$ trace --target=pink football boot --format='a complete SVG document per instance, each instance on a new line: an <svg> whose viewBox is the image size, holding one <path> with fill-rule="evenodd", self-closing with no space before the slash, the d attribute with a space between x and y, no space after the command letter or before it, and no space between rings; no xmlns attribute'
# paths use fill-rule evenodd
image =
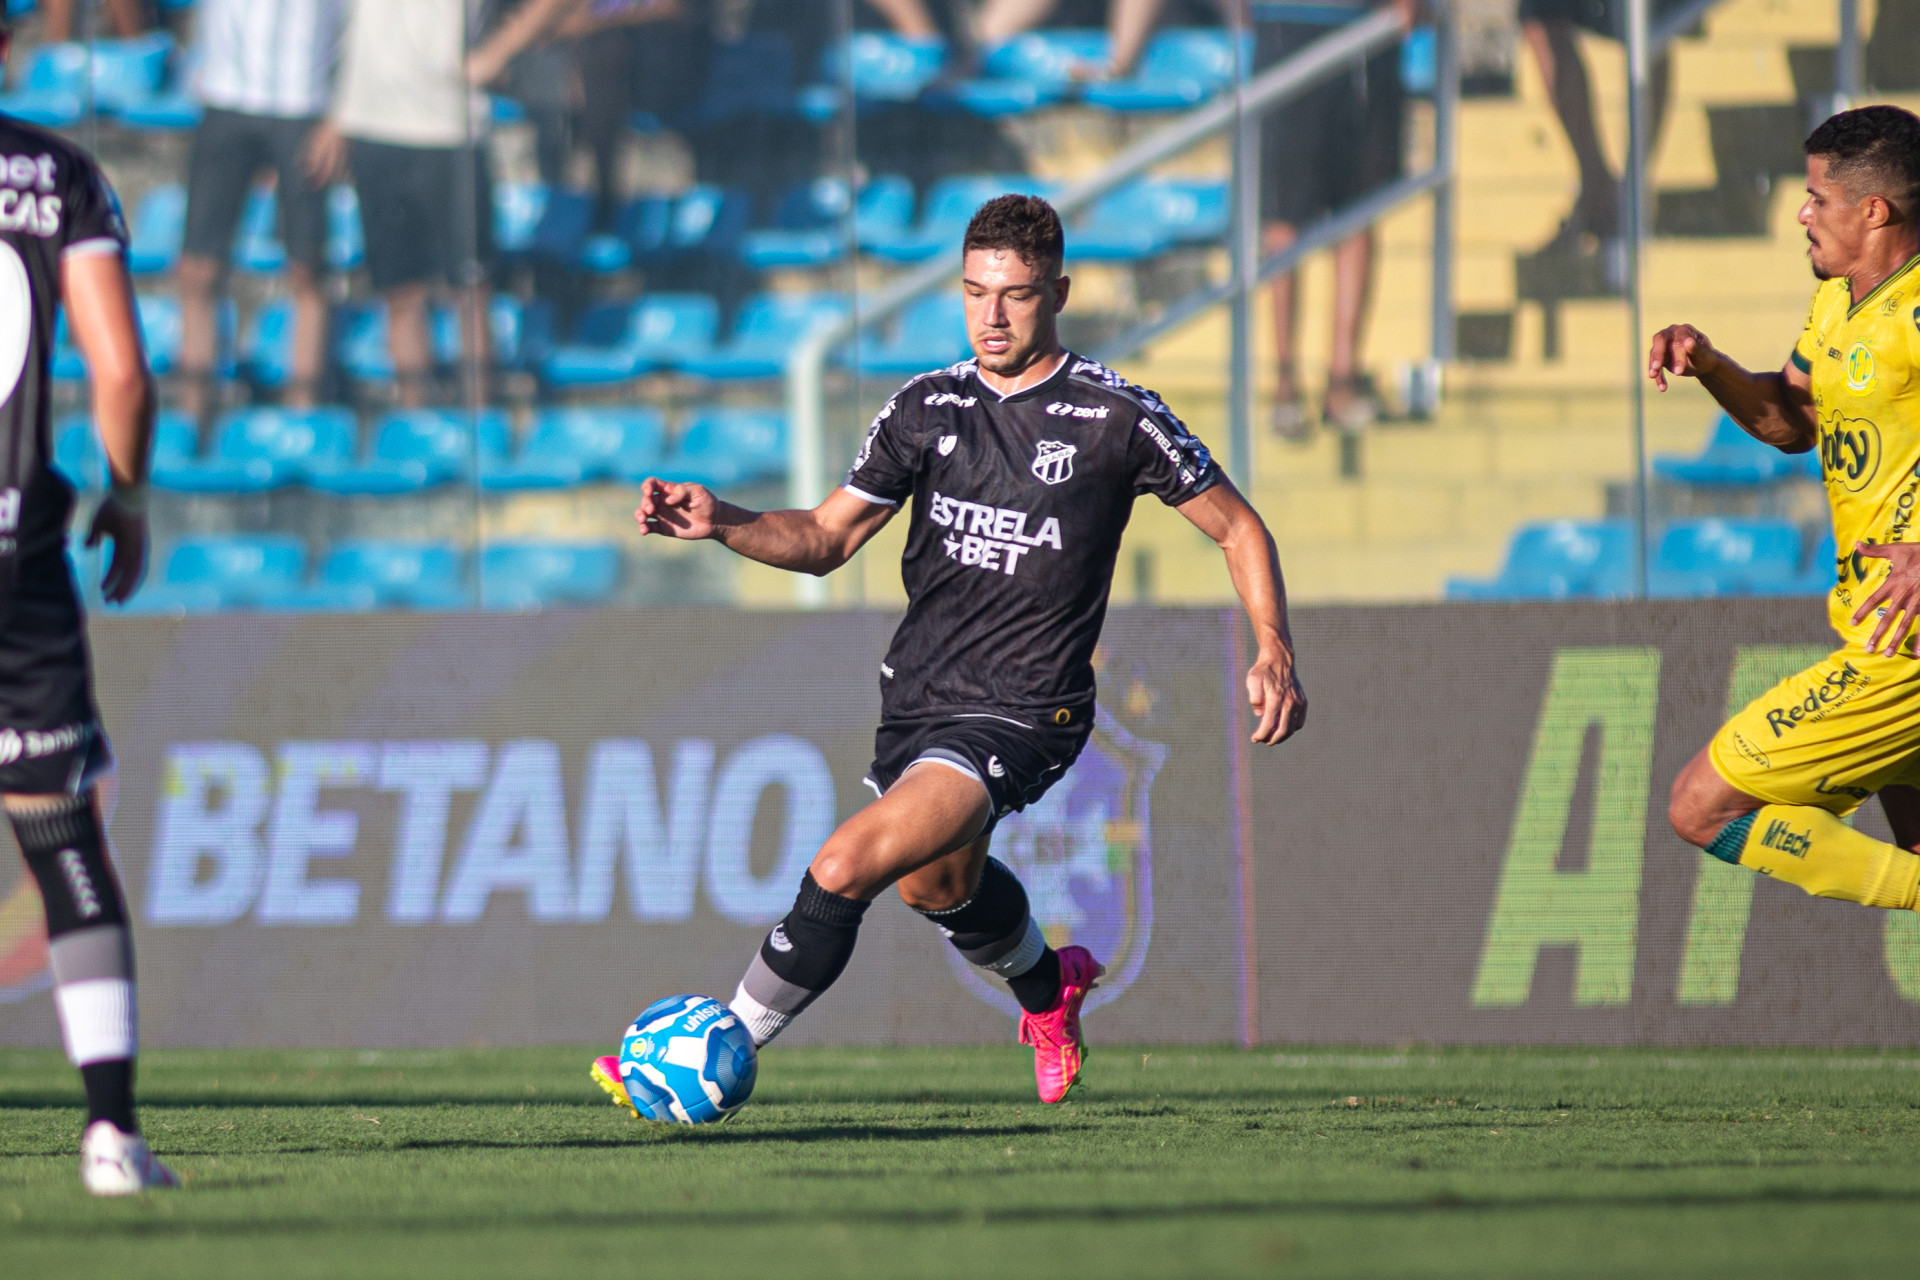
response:
<svg viewBox="0 0 1920 1280"><path fill-rule="evenodd" d="M1019 1028L1018 1042L1035 1050L1035 1073L1041 1102L1051 1104L1062 1102L1077 1082L1085 1053L1079 1018L1082 1002L1105 970L1084 947L1066 946L1057 952L1061 973L1061 990L1054 1006L1045 1013L1023 1013Z"/></svg>

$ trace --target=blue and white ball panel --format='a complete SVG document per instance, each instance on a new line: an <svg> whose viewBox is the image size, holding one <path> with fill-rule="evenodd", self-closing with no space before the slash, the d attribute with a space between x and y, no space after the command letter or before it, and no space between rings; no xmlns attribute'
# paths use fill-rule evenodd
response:
<svg viewBox="0 0 1920 1280"><path fill-rule="evenodd" d="M749 1100L757 1075L757 1057L750 1034L735 1014L714 999L698 995L679 995L651 1004L626 1031L619 1057L619 1077L642 1118L684 1124L701 1124L721 1119Z"/></svg>

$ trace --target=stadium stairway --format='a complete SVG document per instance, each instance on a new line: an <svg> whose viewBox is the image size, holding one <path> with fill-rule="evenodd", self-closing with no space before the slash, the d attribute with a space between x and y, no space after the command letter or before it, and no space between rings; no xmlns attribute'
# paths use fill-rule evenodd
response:
<svg viewBox="0 0 1920 1280"><path fill-rule="evenodd" d="M1441 599L1448 577L1493 574L1517 528L1532 520L1625 515L1633 468L1629 379L1643 342L1629 337L1627 309L1596 261L1557 262L1542 254L1577 195L1576 165L1531 58L1517 51L1512 95L1466 98L1461 107L1455 286L1461 358L1447 370L1445 405L1432 421L1388 421L1350 441L1322 431L1304 443L1284 442L1264 429L1272 388L1270 323L1264 294L1257 310L1258 421L1253 499L1276 532L1294 599L1306 602ZM1801 198L1799 143L1830 87L1837 14L1832 0L1727 0L1673 47L1673 89L1652 165L1656 228L1643 262L1646 328L1687 320L1755 367L1781 363L1801 328L1812 284L1795 215ZM1383 221L1366 363L1391 401L1398 371L1424 360L1428 349L1430 204L1418 199ZM1175 512L1139 503L1115 577L1114 601L1204 604L1233 598L1219 552ZM1119 366L1133 380L1160 391L1217 450L1226 451L1227 315L1217 311L1178 330ZM1151 271L1086 263L1075 268L1076 345L1091 348L1119 327L1111 318L1226 273L1223 254L1213 251ZM1040 179L1059 182L1088 173L1149 125L1069 105L1020 117L1005 125ZM1656 516L1773 513L1816 528L1822 513L1817 483L1797 478L1764 500L1665 486L1655 491ZM1708 438L1719 413L1694 383L1647 398L1648 454L1694 454ZM862 571L832 581L836 601L890 605L902 600L896 564L905 529L892 527L861 555ZM1618 167L1625 132L1624 61L1619 45L1583 36L1605 143ZM1302 367L1310 390L1324 382L1332 267L1323 253L1304 268ZM743 602L785 606L793 594L784 576L744 566L735 583ZM1227 171L1225 147L1194 150L1161 171L1163 176L1217 178ZM1882 84L1920 77L1877 36L1867 55ZM1424 167L1431 150L1431 108L1420 104L1410 130L1410 167ZM1874 98L1920 107L1920 97L1894 92Z"/></svg>

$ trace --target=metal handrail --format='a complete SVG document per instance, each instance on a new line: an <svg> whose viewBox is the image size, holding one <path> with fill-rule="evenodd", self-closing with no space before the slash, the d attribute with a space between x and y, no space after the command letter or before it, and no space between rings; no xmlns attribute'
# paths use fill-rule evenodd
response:
<svg viewBox="0 0 1920 1280"><path fill-rule="evenodd" d="M1077 213L1126 182L1212 136L1235 127L1243 113L1265 113L1404 34L1398 15L1383 9L1332 32L1247 82L1240 93L1224 94L1137 141L1091 175L1071 184L1050 202L1063 217ZM957 257L933 261L903 275L861 303L857 316L841 317L813 329L792 348L786 363L786 399L789 422L789 505L802 510L816 505L824 498L824 367L831 350L862 329L886 320L920 296L955 279L961 270ZM824 601L824 582L802 576L799 589L803 603Z"/></svg>

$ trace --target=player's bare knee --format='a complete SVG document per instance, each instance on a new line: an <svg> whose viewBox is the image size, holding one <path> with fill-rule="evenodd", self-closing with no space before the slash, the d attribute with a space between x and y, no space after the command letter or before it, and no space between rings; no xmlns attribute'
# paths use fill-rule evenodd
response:
<svg viewBox="0 0 1920 1280"><path fill-rule="evenodd" d="M930 867L900 881L897 887L900 896L907 906L923 912L948 911L964 904L971 895L965 868Z"/></svg>

